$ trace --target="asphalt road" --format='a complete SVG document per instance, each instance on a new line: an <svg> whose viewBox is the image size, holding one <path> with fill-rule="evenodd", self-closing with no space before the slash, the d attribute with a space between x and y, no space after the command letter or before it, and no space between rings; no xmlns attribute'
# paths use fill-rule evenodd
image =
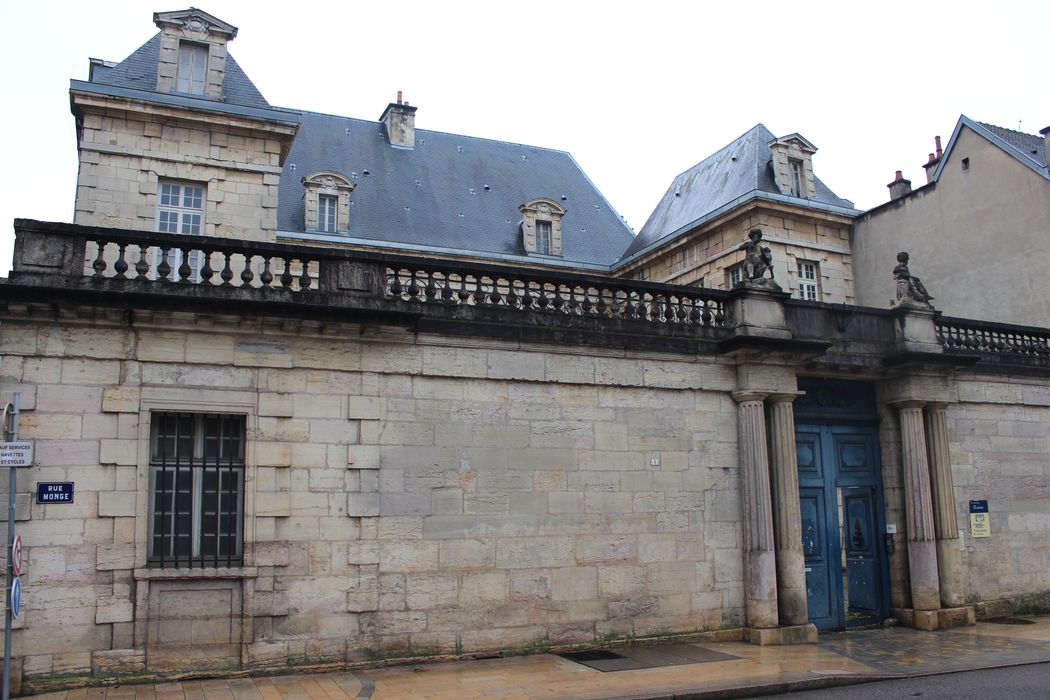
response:
<svg viewBox="0 0 1050 700"><path fill-rule="evenodd" d="M945 674L794 693L767 697L786 698L790 700L818 700L839 699L860 700L906 700L910 698L957 700L1009 700L1050 699L1050 662L1020 666Z"/></svg>

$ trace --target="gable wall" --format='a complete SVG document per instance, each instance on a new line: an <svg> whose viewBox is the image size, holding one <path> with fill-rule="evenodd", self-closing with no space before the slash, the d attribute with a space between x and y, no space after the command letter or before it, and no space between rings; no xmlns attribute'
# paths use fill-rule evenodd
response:
<svg viewBox="0 0 1050 700"><path fill-rule="evenodd" d="M933 306L949 315L1008 323L1042 326L1050 325L1050 288L1046 276L1048 255L1046 233L1050 229L1050 183L964 125L936 184L857 219L853 244L858 304L885 308L895 296L892 272L898 251L911 253L911 272L920 278L935 298ZM962 170L962 158L969 158L969 170Z"/></svg>

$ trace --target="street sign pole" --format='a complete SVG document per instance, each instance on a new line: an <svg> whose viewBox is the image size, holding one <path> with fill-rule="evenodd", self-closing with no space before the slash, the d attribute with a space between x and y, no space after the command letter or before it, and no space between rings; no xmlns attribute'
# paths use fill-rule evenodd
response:
<svg viewBox="0 0 1050 700"><path fill-rule="evenodd" d="M7 531L7 542L5 562L6 576L5 594L6 598L5 617L3 675L3 683L2 700L9 700L12 635L12 590L14 574L12 557L15 536L16 492L16 466L8 466L9 472ZM14 392L11 405L4 411L5 417L3 428L3 440L15 442L18 440L18 424L20 400L20 392ZM10 418L11 427L8 427L8 414Z"/></svg>

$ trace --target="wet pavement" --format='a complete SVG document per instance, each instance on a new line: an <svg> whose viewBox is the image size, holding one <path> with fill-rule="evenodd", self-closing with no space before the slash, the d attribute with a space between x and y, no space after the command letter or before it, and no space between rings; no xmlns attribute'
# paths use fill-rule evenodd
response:
<svg viewBox="0 0 1050 700"><path fill-rule="evenodd" d="M875 629L821 634L819 645L760 647L741 642L654 645L619 648L604 652L560 656L551 654L456 662L389 666L333 673L204 680L77 689L33 696L42 700L465 700L475 698L522 700L535 698L566 700L750 697L885 679L1027 664L1050 661L1050 616L1024 617L1033 624L1004 624L983 622L974 627L932 632L900 628Z"/></svg>

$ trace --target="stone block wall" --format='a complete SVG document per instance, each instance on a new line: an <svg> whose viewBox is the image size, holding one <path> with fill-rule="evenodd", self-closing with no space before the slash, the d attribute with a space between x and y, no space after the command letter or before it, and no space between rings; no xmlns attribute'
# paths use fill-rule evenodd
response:
<svg viewBox="0 0 1050 700"><path fill-rule="evenodd" d="M1030 596L1046 596L1050 589L1050 497L1050 381L1029 377L1005 377L968 372L959 374L938 401L947 400L947 422L957 522L962 558L963 586L967 603L989 605L1006 613ZM880 395L880 443L886 506L886 522L896 524L895 551L889 558L893 608L910 608L907 544L908 540L899 413L883 402ZM986 539L971 536L969 500L988 500L992 535Z"/></svg>
<svg viewBox="0 0 1050 700"><path fill-rule="evenodd" d="M38 481L75 481L76 501L68 505L23 505L18 528L26 543L25 614L14 641L27 676L175 669L239 663L258 666L437 652L472 652L734 627L742 625L742 547L734 368L715 359L547 347L417 336L397 330L169 314L128 319L99 312L93 320L45 321L27 314L5 319L0 344L3 399L16 389L23 394L22 438L36 442L37 465L19 473L19 492L27 495ZM243 567L227 570L162 572L146 567L149 412L174 410L245 414L248 428Z"/></svg>
<svg viewBox="0 0 1050 700"><path fill-rule="evenodd" d="M1050 481L1050 382L1030 379L971 376L959 383L959 403L949 409L950 448L960 530L964 532L964 562L967 575L969 600L987 602L1003 599L1019 599L1029 595L1050 592ZM986 538L974 538L970 535L969 500L988 500L992 536Z"/></svg>
<svg viewBox="0 0 1050 700"><path fill-rule="evenodd" d="M854 303L853 276L850 248L850 227L848 221L829 216L803 216L796 211L756 208L706 230L691 234L680 244L662 251L643 265L650 281L702 286L714 289L728 289L728 269L743 262L744 252L737 250L753 227L763 229L765 243L772 250L775 278L782 288L797 298L799 294L796 260L803 260L819 264L821 301L832 303ZM624 276L638 278L638 267L632 267Z"/></svg>
<svg viewBox="0 0 1050 700"><path fill-rule="evenodd" d="M132 230L156 230L160 179L205 185L204 234L246 240L274 240L282 149L281 136L261 130L252 131L228 118L215 117L213 122L196 124L180 120L166 108L143 106L136 110L103 112L94 110L93 98L74 96L85 111L81 120L78 179L74 223Z"/></svg>

